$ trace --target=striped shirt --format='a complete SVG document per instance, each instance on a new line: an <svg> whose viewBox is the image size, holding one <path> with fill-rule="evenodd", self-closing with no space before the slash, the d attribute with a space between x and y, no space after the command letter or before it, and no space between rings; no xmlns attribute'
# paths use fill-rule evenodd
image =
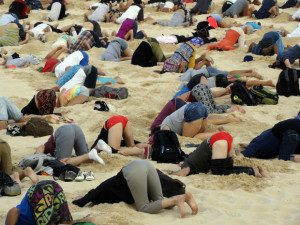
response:
<svg viewBox="0 0 300 225"><path fill-rule="evenodd" d="M16 46L20 44L19 41L19 28L6 28L3 35L0 38L0 44L3 46Z"/></svg>

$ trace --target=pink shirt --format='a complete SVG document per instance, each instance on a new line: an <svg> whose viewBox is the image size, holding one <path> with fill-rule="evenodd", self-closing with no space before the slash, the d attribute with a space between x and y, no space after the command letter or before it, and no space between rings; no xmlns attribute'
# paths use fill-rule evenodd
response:
<svg viewBox="0 0 300 225"><path fill-rule="evenodd" d="M125 39L125 35L133 28L134 22L132 19L127 18L122 24L117 34L115 35L118 37L119 37L123 39Z"/></svg>

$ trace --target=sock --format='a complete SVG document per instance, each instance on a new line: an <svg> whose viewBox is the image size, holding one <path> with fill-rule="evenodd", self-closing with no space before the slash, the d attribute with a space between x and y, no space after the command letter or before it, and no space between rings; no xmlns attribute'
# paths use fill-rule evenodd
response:
<svg viewBox="0 0 300 225"><path fill-rule="evenodd" d="M97 144L97 146L99 149L100 150L105 151L110 154L112 154L112 148L101 139L100 139Z"/></svg>
<svg viewBox="0 0 300 225"><path fill-rule="evenodd" d="M105 165L104 161L98 156L97 151L96 149L92 149L88 154L89 158L100 163L101 164Z"/></svg>

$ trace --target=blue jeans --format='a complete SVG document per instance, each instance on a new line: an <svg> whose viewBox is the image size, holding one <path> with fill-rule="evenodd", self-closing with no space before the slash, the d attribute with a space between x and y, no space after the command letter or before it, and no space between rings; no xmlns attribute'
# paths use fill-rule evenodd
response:
<svg viewBox="0 0 300 225"><path fill-rule="evenodd" d="M184 114L185 122L189 123L203 118L204 119L206 119L208 117L208 113L205 107L202 103L198 102L192 102L188 104L184 110Z"/></svg>
<svg viewBox="0 0 300 225"><path fill-rule="evenodd" d="M133 19L134 23L133 28L132 27L133 31L134 39L143 39L144 37L144 35L142 31L137 32L138 26L137 22L134 20Z"/></svg>
<svg viewBox="0 0 300 225"><path fill-rule="evenodd" d="M296 131L289 129L282 133L282 137L279 150L279 159L284 160L290 160L290 156L295 152L300 141L300 136Z"/></svg>
<svg viewBox="0 0 300 225"><path fill-rule="evenodd" d="M21 118L23 115L21 112L13 102L9 99L5 97L0 97L0 120L8 121L9 118L13 119L16 122L18 122Z"/></svg>
<svg viewBox="0 0 300 225"><path fill-rule="evenodd" d="M209 77L211 77L219 75L225 75L227 78L229 75L227 72L219 70L213 67L205 67L205 68L208 72L209 73Z"/></svg>

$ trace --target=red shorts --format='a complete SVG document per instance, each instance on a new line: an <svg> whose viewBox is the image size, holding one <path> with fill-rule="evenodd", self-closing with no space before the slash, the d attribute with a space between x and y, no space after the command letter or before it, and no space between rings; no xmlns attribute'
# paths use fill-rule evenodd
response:
<svg viewBox="0 0 300 225"><path fill-rule="evenodd" d="M231 149L231 147L233 139L231 135L229 133L225 132L221 132L217 133L212 136L211 135L210 142L210 146L212 147L215 142L221 140L226 140L228 144L228 148L227 151L229 152Z"/></svg>
<svg viewBox="0 0 300 225"><path fill-rule="evenodd" d="M112 127L118 123L122 123L123 130L124 130L129 120L125 117L121 115L117 115L119 116L114 116L107 120L104 125L104 129L108 130Z"/></svg>

